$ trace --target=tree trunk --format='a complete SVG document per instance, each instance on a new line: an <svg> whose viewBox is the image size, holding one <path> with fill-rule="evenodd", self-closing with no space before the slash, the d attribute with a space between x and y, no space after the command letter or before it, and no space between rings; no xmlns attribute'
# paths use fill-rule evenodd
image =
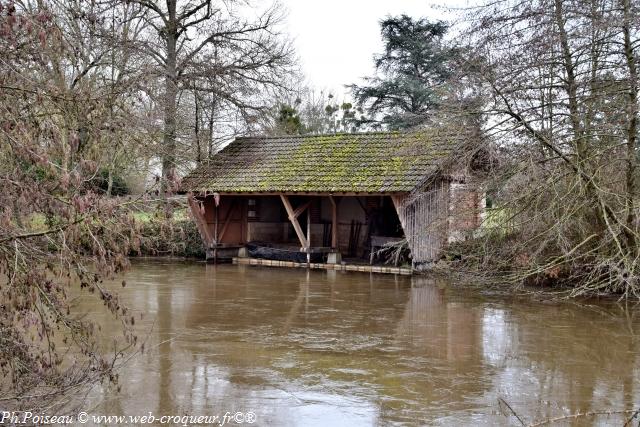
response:
<svg viewBox="0 0 640 427"><path fill-rule="evenodd" d="M195 135L196 151L196 161L198 165L201 164L202 158L202 153L200 141L200 113L198 93L194 86L195 113L195 124L194 131Z"/></svg>
<svg viewBox="0 0 640 427"><path fill-rule="evenodd" d="M215 95L214 95L211 102L210 113L208 127L209 127L208 131L209 135L208 148L208 157L211 158L214 153L214 124L216 104Z"/></svg>
<svg viewBox="0 0 640 427"><path fill-rule="evenodd" d="M177 66L177 42L178 34L176 10L176 0L167 0L168 14L168 21L166 31L166 56L164 110L164 128L162 158L162 171L161 192L165 200L165 207L168 213L170 212L169 204L166 200L171 190L171 184L175 178L176 156L176 120L178 83Z"/></svg>
<svg viewBox="0 0 640 427"><path fill-rule="evenodd" d="M560 40L562 60L566 76L566 88L570 119L572 124L573 136L576 148L577 164L580 170L584 170L584 163L587 157L586 148L580 121L580 114L577 95L577 87L575 71L575 65L572 56L565 26L564 7L563 0L555 0L555 18Z"/></svg>
<svg viewBox="0 0 640 427"><path fill-rule="evenodd" d="M112 195L113 185L113 169L112 165L110 165L108 171L108 176L107 185L106 196L109 197Z"/></svg>
<svg viewBox="0 0 640 427"><path fill-rule="evenodd" d="M627 240L627 244L634 257L637 256L638 249L636 243L635 227L636 219L635 207L636 185L637 155L636 155L638 124L638 78L636 61L633 46L631 39L631 6L629 0L623 0L622 3L624 14L623 24L624 50L629 76L629 86L627 110L628 119L627 132L627 157L626 186L626 221L625 236Z"/></svg>

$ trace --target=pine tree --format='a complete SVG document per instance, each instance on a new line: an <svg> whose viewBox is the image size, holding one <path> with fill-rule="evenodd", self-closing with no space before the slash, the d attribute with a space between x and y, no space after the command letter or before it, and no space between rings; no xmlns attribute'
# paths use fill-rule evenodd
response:
<svg viewBox="0 0 640 427"><path fill-rule="evenodd" d="M443 100L440 94L447 79L451 74L451 63L457 52L455 48L448 47L443 40L448 28L444 22L433 23L424 18L416 20L406 15L397 17L389 17L380 22L381 32L385 47L384 53L375 57L376 76L364 79L367 84L363 86L351 85L351 90L358 105L366 109L370 117L367 121L370 125L379 126L391 129L404 129L416 126L428 121L430 114L437 109Z"/></svg>

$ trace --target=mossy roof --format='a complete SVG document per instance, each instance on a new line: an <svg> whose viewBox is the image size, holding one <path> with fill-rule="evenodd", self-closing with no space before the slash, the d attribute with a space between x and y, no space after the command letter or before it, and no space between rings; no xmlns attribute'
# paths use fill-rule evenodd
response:
<svg viewBox="0 0 640 427"><path fill-rule="evenodd" d="M440 166L449 158L456 146L456 137L435 131L409 132L386 132L277 137L242 137L235 140L206 162L200 165L183 179L180 191L233 193L254 192L334 192L394 193L408 192L439 171Z"/></svg>

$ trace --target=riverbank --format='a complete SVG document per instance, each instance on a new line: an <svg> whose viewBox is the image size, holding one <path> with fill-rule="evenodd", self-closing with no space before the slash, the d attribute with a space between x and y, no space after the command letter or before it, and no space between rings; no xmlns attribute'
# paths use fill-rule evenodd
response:
<svg viewBox="0 0 640 427"><path fill-rule="evenodd" d="M446 248L443 256L426 274L452 278L454 283L484 293L524 296L535 299L556 299L577 298L583 300L589 298L618 299L623 295L606 291L584 293L567 281L559 269L546 269L530 275L524 280L515 281L512 267L500 266L494 263L483 266L477 241L472 240L454 244ZM205 252L198 229L184 206L178 206L173 212L171 219L166 218L163 211L138 212L134 216L140 235L140 244L129 255L136 258L148 257L153 258L205 260ZM522 276L526 278L527 272L523 268ZM405 269L401 269L401 274L406 274ZM491 261L497 257L492 255Z"/></svg>

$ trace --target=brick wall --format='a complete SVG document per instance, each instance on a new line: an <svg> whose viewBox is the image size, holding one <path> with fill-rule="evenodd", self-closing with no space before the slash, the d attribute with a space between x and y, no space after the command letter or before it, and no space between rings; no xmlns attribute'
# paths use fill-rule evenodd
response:
<svg viewBox="0 0 640 427"><path fill-rule="evenodd" d="M463 240L471 236L475 230L479 227L480 222L482 195L478 191L476 185L465 183L454 183L450 183L450 194L448 229L448 242L453 242Z"/></svg>

